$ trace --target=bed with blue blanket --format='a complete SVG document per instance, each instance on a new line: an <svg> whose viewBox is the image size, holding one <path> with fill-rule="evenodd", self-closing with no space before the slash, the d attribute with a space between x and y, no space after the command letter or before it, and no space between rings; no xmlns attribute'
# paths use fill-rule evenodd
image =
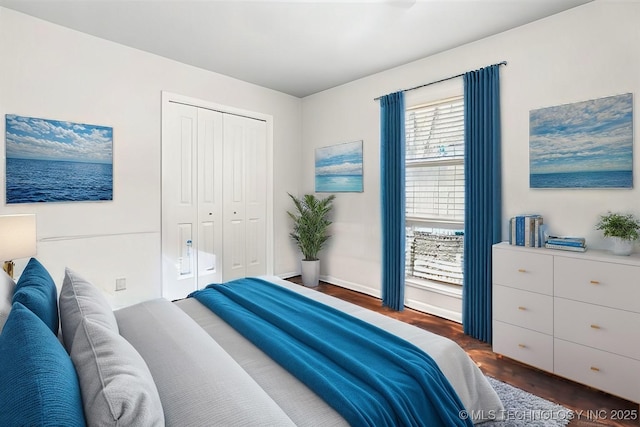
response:
<svg viewBox="0 0 640 427"><path fill-rule="evenodd" d="M503 406L483 374L462 349L452 341L394 319L276 277L243 279L194 292L190 297L174 302L158 298L113 311L102 290L67 267L60 290L41 262L31 258L17 284L0 270L0 426L30 425L184 427L221 426L225 427L342 426L464 426L501 416Z"/></svg>
<svg viewBox="0 0 640 427"><path fill-rule="evenodd" d="M274 277L242 279L222 285L212 285L174 303L204 329L249 375L268 394L296 425L373 425L377 426L418 425L442 426L472 425L471 418L477 423L500 414L502 406L498 397L478 368L458 345L450 340L388 317L335 298Z"/></svg>

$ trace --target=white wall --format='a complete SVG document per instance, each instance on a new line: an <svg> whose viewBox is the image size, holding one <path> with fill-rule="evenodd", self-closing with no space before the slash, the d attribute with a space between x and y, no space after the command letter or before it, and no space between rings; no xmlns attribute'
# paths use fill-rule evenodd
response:
<svg viewBox="0 0 640 427"><path fill-rule="evenodd" d="M285 274L297 271L297 255L288 235L289 224L285 212L289 205L287 192L298 193L301 123L301 101L297 98L173 61L68 29L0 7L0 133L4 135L4 113L109 126L114 128L114 201L99 203L59 203L6 205L5 192L4 136L0 143L0 214L21 213L37 213L38 257L49 270L57 284L61 284L65 266L69 266L110 293L114 306L120 306L160 295L160 175L161 91L167 91L237 108L271 115L274 119L274 194L275 274ZM127 290L115 293L115 278L127 278ZM16 271L21 272L26 260L19 260Z"/></svg>
<svg viewBox="0 0 640 427"><path fill-rule="evenodd" d="M636 2L597 1L555 16L305 98L303 100L76 32L0 7L0 113L22 115L111 126L114 130L114 202L98 203L35 204L7 206L4 197L4 161L0 161L0 214L36 212L38 224L38 258L48 267L59 285L67 264L111 293L116 306L160 295L160 94L162 90L274 116L274 193L275 274L286 275L299 271L297 251L288 238L290 225L285 211L291 207L287 192L298 194L313 191L314 148L362 139L364 143L364 193L339 193L335 203L333 237L323 256L322 275L333 282L374 295L380 291L379 105L372 98L504 60L510 64L501 68L504 218L523 212L540 212L556 233L585 235L591 247L606 246L593 227L599 215L609 209L640 213L638 190L529 190L528 185L528 114L531 109L637 91L640 87L640 5ZM408 97L437 97L437 85L409 93ZM129 290L115 294L112 290L118 277L127 277ZM640 165L637 154L634 160L636 189L639 184ZM0 156L4 157L4 138L0 138ZM4 134L4 120L0 120L0 134ZM637 93L634 102L638 116ZM18 262L18 273L25 262Z"/></svg>
<svg viewBox="0 0 640 427"><path fill-rule="evenodd" d="M303 99L302 192L314 192L313 164L315 148L353 140L364 140L364 194L342 193L336 198L332 241L322 255L321 275L327 280L379 297L381 253L379 179L379 104L372 99L380 95L415 86L506 60L509 64L501 69L503 208L504 231L509 217L524 212L541 213L554 233L586 236L591 247L608 247L594 228L599 216L608 210L631 212L640 215L640 156L634 155L634 190L530 190L528 166L529 110L625 93L634 93L634 138L637 147L640 142L639 110L640 80L640 3L599 0L513 30L350 83ZM408 97L436 96L439 84L421 90L407 93Z"/></svg>

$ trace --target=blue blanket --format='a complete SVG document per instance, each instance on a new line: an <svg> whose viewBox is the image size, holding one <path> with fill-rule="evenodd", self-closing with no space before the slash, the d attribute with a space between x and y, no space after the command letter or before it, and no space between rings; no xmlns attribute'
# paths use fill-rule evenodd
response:
<svg viewBox="0 0 640 427"><path fill-rule="evenodd" d="M470 420L461 420L459 414L464 407L450 384L431 357L407 341L345 313L284 288L259 279L248 278L209 286L190 295L205 305L321 397L353 426L444 426L473 425Z"/></svg>

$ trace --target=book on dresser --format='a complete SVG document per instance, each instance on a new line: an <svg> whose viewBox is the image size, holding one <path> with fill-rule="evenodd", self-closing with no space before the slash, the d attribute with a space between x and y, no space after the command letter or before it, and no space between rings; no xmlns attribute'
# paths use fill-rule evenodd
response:
<svg viewBox="0 0 640 427"><path fill-rule="evenodd" d="M543 216L536 214L525 214L512 217L509 222L509 242L513 245L531 247L542 247L544 242L544 229L543 227L544 223Z"/></svg>
<svg viewBox="0 0 640 427"><path fill-rule="evenodd" d="M576 246L572 245L556 244L546 242L544 246L545 248L550 249L561 250L577 252L584 252L587 250L586 246Z"/></svg>
<svg viewBox="0 0 640 427"><path fill-rule="evenodd" d="M549 249L568 250L566 251L585 252L586 250L586 240L581 237L573 237L553 236L549 236L546 241L544 246Z"/></svg>

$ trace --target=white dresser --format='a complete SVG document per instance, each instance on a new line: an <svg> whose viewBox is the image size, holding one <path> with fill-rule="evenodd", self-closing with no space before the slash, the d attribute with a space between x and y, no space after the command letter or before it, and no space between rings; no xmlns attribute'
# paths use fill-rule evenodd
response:
<svg viewBox="0 0 640 427"><path fill-rule="evenodd" d="M497 353L635 402L640 402L640 256L615 256L607 252L592 250L582 253L515 246L503 242L493 246L493 350Z"/></svg>

